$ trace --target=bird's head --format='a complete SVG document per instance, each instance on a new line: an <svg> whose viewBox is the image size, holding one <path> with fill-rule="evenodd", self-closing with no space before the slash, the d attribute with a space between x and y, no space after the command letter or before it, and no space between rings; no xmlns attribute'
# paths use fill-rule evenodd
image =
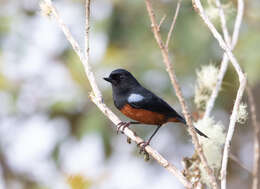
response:
<svg viewBox="0 0 260 189"><path fill-rule="evenodd" d="M120 89L122 90L131 88L137 85L139 85L138 81L134 78L132 74L126 70L122 69L117 69L113 71L112 71L108 78L103 78L103 79L111 83L113 88L115 87Z"/></svg>

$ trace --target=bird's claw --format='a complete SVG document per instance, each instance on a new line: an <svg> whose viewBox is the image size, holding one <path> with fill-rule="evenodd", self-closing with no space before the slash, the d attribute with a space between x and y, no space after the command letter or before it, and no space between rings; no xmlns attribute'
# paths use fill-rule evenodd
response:
<svg viewBox="0 0 260 189"><path fill-rule="evenodd" d="M122 130L121 132L122 134L125 128L130 126L130 122L120 122L117 126L117 135L121 129L122 127Z"/></svg>
<svg viewBox="0 0 260 189"><path fill-rule="evenodd" d="M145 153L144 154L144 159L145 161L149 161L150 159L149 155L147 151L146 152L145 148L148 144L149 146L149 142L148 142L142 141L144 142L141 142L137 144L140 148L139 154Z"/></svg>
<svg viewBox="0 0 260 189"><path fill-rule="evenodd" d="M140 148L139 154L140 153L141 155L142 152L147 153L145 149L146 146L149 145L149 142L148 142L142 141L144 142L141 142L137 144Z"/></svg>
<svg viewBox="0 0 260 189"><path fill-rule="evenodd" d="M131 144L131 138L127 137L127 143Z"/></svg>
<svg viewBox="0 0 260 189"><path fill-rule="evenodd" d="M149 154L145 151L144 155L144 159L145 161L149 161L150 159L150 158Z"/></svg>

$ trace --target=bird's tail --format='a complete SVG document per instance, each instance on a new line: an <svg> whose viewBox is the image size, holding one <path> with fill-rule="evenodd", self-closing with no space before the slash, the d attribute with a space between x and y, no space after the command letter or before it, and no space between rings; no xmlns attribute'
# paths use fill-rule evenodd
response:
<svg viewBox="0 0 260 189"><path fill-rule="evenodd" d="M176 118L179 122L180 122L186 125L187 125L186 121L183 117L179 116ZM196 132L201 136L206 137L204 138L208 138L208 136L201 132L201 131L194 127Z"/></svg>

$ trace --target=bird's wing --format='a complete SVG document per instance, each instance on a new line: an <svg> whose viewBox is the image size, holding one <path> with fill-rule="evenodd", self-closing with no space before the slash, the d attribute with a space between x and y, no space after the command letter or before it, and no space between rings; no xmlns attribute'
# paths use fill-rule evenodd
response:
<svg viewBox="0 0 260 189"><path fill-rule="evenodd" d="M148 110L154 112L160 113L168 117L178 117L182 118L174 109L163 100L159 97L154 94L148 90L143 88L143 89L138 91L137 93L133 93L129 95L127 100L130 105L135 108Z"/></svg>

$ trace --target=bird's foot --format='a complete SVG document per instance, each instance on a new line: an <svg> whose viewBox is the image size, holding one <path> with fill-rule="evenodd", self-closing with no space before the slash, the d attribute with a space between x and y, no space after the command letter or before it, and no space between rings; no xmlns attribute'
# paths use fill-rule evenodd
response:
<svg viewBox="0 0 260 189"><path fill-rule="evenodd" d="M140 153L141 155L142 152L147 153L145 149L146 146L149 145L149 141L145 142L144 140L143 142L141 142L137 144L140 148L139 154Z"/></svg>
<svg viewBox="0 0 260 189"><path fill-rule="evenodd" d="M140 148L140 149L139 153L142 154L140 153L144 153L144 159L145 161L149 161L150 159L149 155L147 151L145 149L146 146L149 145L149 141L145 142L144 140L143 142L141 142L137 144Z"/></svg>
<svg viewBox="0 0 260 189"><path fill-rule="evenodd" d="M127 143L130 144L131 144L131 138L129 137L127 137Z"/></svg>
<svg viewBox="0 0 260 189"><path fill-rule="evenodd" d="M123 134L124 129L130 126L131 122L120 122L117 126L117 135L118 133L121 129L122 128L121 134L122 132Z"/></svg>

